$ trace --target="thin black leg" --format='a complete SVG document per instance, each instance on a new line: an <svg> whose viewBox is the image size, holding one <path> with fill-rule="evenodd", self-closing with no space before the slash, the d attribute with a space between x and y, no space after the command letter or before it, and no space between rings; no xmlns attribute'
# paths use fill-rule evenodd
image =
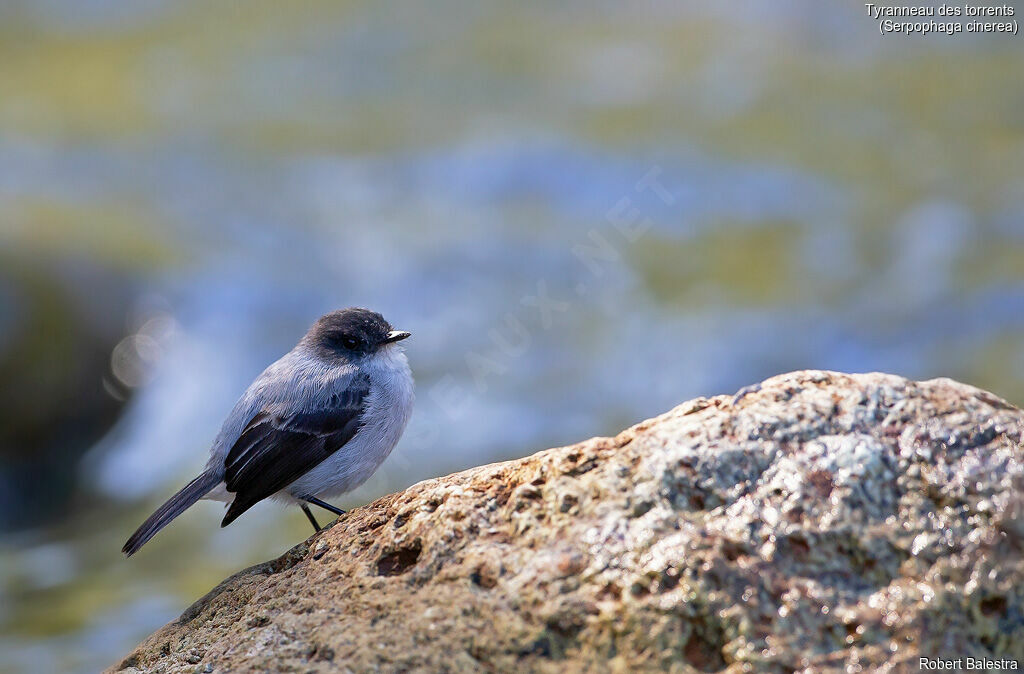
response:
<svg viewBox="0 0 1024 674"><path fill-rule="evenodd" d="M343 510L321 500L314 497L305 497L304 500L309 503L318 506L339 516L347 513Z"/></svg>
<svg viewBox="0 0 1024 674"><path fill-rule="evenodd" d="M316 532L320 532L321 528L314 516L306 503L301 504L301 508L314 528Z"/></svg>

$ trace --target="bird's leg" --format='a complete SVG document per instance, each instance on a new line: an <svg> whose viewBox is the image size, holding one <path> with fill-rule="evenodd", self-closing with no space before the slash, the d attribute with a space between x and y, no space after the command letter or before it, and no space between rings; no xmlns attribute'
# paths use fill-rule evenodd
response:
<svg viewBox="0 0 1024 674"><path fill-rule="evenodd" d="M301 508L314 528L316 532L320 532L321 528L311 511L306 503L302 503Z"/></svg>
<svg viewBox="0 0 1024 674"><path fill-rule="evenodd" d="M339 516L347 513L343 510L312 496L304 497L305 502L318 506L331 512Z"/></svg>

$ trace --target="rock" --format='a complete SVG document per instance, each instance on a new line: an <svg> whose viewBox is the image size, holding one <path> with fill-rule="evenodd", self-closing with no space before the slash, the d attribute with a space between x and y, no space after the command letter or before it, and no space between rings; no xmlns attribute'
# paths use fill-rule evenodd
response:
<svg viewBox="0 0 1024 674"><path fill-rule="evenodd" d="M918 383L884 374L851 375L808 370L773 378L738 395L696 399L620 434L423 482L353 511L277 560L253 567L231 577L139 646L116 669L147 672L240 671L791 671L916 669L919 656L1024 659L1024 447L1024 412L989 393L945 379Z"/></svg>

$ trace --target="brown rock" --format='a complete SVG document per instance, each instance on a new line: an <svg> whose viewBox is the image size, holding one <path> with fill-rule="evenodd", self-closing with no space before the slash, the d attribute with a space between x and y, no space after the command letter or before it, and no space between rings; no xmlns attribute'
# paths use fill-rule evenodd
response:
<svg viewBox="0 0 1024 674"><path fill-rule="evenodd" d="M901 670L916 667L918 656L1024 658L1024 536L1020 521L1024 483L1024 412L986 392L945 379L918 383L882 374L855 375L810 371L774 377L737 399L727 396L692 401L623 433L423 482L358 509L279 559L239 572L143 643L117 667L132 672L255 671L742 671Z"/></svg>

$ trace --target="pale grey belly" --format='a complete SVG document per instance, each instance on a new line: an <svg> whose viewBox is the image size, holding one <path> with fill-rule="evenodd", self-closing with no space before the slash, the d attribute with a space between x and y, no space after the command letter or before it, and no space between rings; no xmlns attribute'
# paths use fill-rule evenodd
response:
<svg viewBox="0 0 1024 674"><path fill-rule="evenodd" d="M411 395L402 390L394 393L375 396L368 406L366 417L371 420L362 427L353 439L314 468L281 491L295 497L314 496L327 498L348 492L365 482L383 463L397 443L403 433L411 412Z"/></svg>
<svg viewBox="0 0 1024 674"><path fill-rule="evenodd" d="M294 497L313 496L327 498L339 495L356 488L368 479L384 461L397 442L397 438L389 442L387 438L375 438L367 436L357 438L351 441L282 491Z"/></svg>

